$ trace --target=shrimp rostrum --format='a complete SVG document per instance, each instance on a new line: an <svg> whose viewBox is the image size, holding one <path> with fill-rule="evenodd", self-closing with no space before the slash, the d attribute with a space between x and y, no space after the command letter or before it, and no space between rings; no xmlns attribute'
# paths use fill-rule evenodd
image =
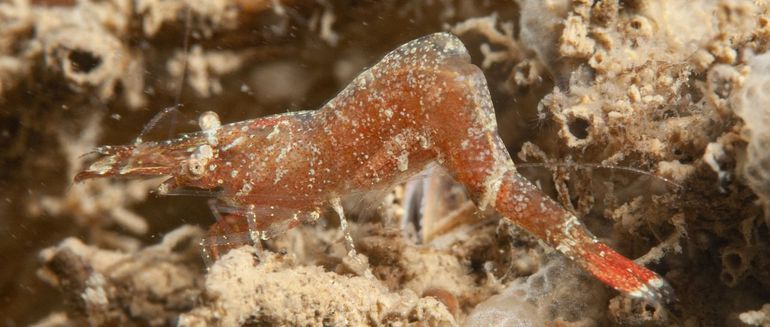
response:
<svg viewBox="0 0 770 327"><path fill-rule="evenodd" d="M654 301L664 300L670 293L669 285L658 275L626 258L598 240L576 217L519 174L498 133L495 115L484 75L478 67L470 63L470 57L462 43L452 34L438 33L414 40L389 53L378 63L358 76L341 92L318 110L284 114L222 125L213 113L203 114L199 121L202 131L161 142L136 142L130 145L101 147L95 151L100 156L89 168L76 176L77 181L98 177L119 176L141 177L170 176L158 189L161 194L180 188L215 190L214 195L230 209L210 229L212 252L228 244L263 238L319 217L320 210L347 195L393 184L397 180L417 173L433 162L442 166L462 185L479 208L490 208L567 256L605 284L629 295Z"/></svg>

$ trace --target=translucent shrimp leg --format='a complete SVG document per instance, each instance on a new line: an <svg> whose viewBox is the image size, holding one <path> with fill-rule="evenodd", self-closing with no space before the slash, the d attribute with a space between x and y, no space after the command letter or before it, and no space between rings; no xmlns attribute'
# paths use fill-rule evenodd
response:
<svg viewBox="0 0 770 327"><path fill-rule="evenodd" d="M201 242L203 259L208 266L232 249L245 245L251 244L260 249L261 241L269 239L299 225L300 223L316 221L320 216L318 209L311 211L288 208L282 208L273 206L267 207L252 207L243 208L229 208L229 210L216 210L221 217L208 229L208 234Z"/></svg>
<svg viewBox="0 0 770 327"><path fill-rule="evenodd" d="M339 197L335 197L330 200L330 204L339 217L340 224L340 228L344 235L345 241L348 251L349 257L356 257L357 253L353 239L350 233L349 224L344 212L344 209L341 203L341 199Z"/></svg>
<svg viewBox="0 0 770 327"><path fill-rule="evenodd" d="M223 216L210 226L208 231L208 235L201 240L202 256L206 266L210 266L219 258L231 249L237 248L245 245L252 244L248 226L242 216L238 215L228 214Z"/></svg>

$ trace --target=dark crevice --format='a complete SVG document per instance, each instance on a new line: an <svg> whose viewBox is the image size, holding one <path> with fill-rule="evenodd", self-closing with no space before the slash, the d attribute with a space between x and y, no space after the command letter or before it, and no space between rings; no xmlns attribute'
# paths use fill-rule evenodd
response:
<svg viewBox="0 0 770 327"><path fill-rule="evenodd" d="M100 57L94 56L91 52L79 50L74 50L70 52L69 57L73 71L79 73L87 74L99 67L102 61Z"/></svg>

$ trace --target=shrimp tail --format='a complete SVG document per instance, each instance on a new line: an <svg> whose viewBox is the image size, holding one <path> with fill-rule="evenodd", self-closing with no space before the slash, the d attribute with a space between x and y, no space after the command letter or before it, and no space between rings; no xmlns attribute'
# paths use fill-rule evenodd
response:
<svg viewBox="0 0 770 327"><path fill-rule="evenodd" d="M673 297L673 291L667 282L654 272L633 262L597 239L574 215L537 190L535 186L514 171L509 171L504 176L496 191L495 207L504 217L523 227L580 265L598 279L615 289L636 298L642 298L657 303L670 301Z"/></svg>

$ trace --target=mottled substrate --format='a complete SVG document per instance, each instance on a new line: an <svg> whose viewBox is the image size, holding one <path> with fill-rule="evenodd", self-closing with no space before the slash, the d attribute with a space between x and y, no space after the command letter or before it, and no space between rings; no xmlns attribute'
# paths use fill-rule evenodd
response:
<svg viewBox="0 0 770 327"><path fill-rule="evenodd" d="M247 246L231 251L212 266L204 276L204 269L198 264L195 242L200 236L199 229L184 226L168 234L161 243L133 253L124 253L90 247L73 238L43 252L40 257L45 263L39 275L69 294L70 311L63 316L58 312L49 317L53 323L64 320L73 323L108 324L142 322L154 325L177 323L184 326L233 325L252 323L275 325L364 325L377 324L453 326L464 319L465 311L502 289L503 284L492 272L511 274L527 273L532 267L531 259L523 258L516 262L519 269L502 271L508 264L504 257L487 258L484 269L474 272L460 257L467 252L486 251L495 246L488 243L493 237L457 242L454 250L417 247L404 241L402 233L383 230L380 224L354 225L358 249L370 259L369 272L360 274L347 256L339 230L315 226L302 226L266 243L268 249L260 250ZM496 223L489 222L460 232L461 239L471 240L469 233L492 236L496 234ZM511 237L504 228L502 238ZM507 253L511 247L504 246L500 250Z"/></svg>
<svg viewBox="0 0 770 327"><path fill-rule="evenodd" d="M519 156L523 159L565 158L569 161L632 166L650 170L682 184L683 190L674 193L662 194L616 185L602 198L584 185L590 185L590 175L573 174L557 184L557 189L579 212L598 211L613 223L612 239L619 240L634 236L633 253L641 255L646 247L659 245L642 258L645 262L656 262L677 291L680 302L669 307L686 323L702 319L736 324L735 310L760 307L767 300L748 290L759 288L767 290L769 280L767 188L766 133L763 123L767 108L757 104L764 99L766 66L764 57L754 54L766 52L770 36L767 7L763 1L713 1L672 3L667 1L601 2L594 4L587 2L523 1L521 41L533 45L537 57L550 71L558 86L537 106L541 117L555 121L560 142L556 145L540 142L548 153L539 152L535 147L525 146ZM540 23L553 15L563 18L563 31L557 39ZM618 322L632 323L638 320L615 310L625 308L615 298L610 307ZM551 37L553 44L527 42ZM741 294L737 303L723 293ZM559 190L559 183L564 183L568 186Z"/></svg>
<svg viewBox="0 0 770 327"><path fill-rule="evenodd" d="M397 324L409 325L409 321L438 326L455 326L455 320L444 305L432 297L420 297L409 289L394 293L376 279L359 276L349 277L325 270L321 267L296 265L290 257L268 252L257 254L252 247L243 247L230 252L212 267L207 275L206 292L207 298L203 305L179 317L179 326L208 326L216 324L230 326L254 323L273 325L364 325Z"/></svg>
<svg viewBox="0 0 770 327"><path fill-rule="evenodd" d="M203 7L196 1L78 2L63 1L11 2L0 4L0 81L2 163L8 184L0 225L14 237L3 239L3 262L15 262L1 273L8 288L1 315L25 323L44 315L54 294L64 294L68 304L40 322L49 325L66 322L131 322L141 324L173 324L183 312L187 322L245 321L294 323L292 314L301 314L311 321L421 322L476 325L555 322L581 324L666 322L665 312L620 298L583 274L556 255L544 255L535 242L492 221L476 225L472 213L423 218L422 231L434 229L440 237L426 246L408 223L387 229L355 224L354 237L376 279L358 276L346 262L342 237L333 227L305 226L265 245L273 251L254 256L246 249L236 251L206 276L195 251L147 239L144 235L170 230L182 220L194 219L204 226L212 220L203 205L193 213L166 211L169 202L143 198L151 184L105 181L65 188L82 163L78 156L101 143L128 143L155 112L174 103L186 57L189 71L182 101L191 112L215 109L227 122L300 107L312 109L331 97L376 57L419 35L449 27L471 47L481 39L476 61L484 68L491 87L502 135L522 160L597 163L637 167L667 176L685 187L653 190L638 175L622 173L623 183L609 177L604 169L554 171L556 193L601 235L626 254L651 264L673 284L680 301L667 307L679 323L767 324L770 260L767 223L766 105L766 47L770 34L764 1L518 1L518 9L496 4L490 9L471 1L389 4L343 8L340 3L270 8L270 2L214 1ZM298 301L282 306L260 304L263 297L250 299L247 306L221 310L248 292L220 288L239 276L252 277L258 272L272 274L271 284L249 284ZM301 278L353 290L366 289L371 299L356 293L337 298L301 296L309 291L282 286ZM67 235L79 235L42 252L40 276L64 292L53 291L33 283L37 249L57 243ZM186 8L190 8L192 44L189 56L182 48ZM389 205L382 216L399 216L400 205ZM360 305L345 313L315 310ZM97 140L98 125L107 126L106 140ZM382 22L371 14L401 18ZM255 270L227 268L245 266L250 258ZM47 229L50 224L64 228L58 234ZM406 305L389 306L396 298ZM173 275L169 284L156 282ZM453 298L459 305L452 317Z"/></svg>
<svg viewBox="0 0 770 327"><path fill-rule="evenodd" d="M75 325L122 325L132 322L142 321L151 325L166 325L175 322L178 315L191 309L200 297L202 278L196 245L202 234L200 229L190 226L183 226L165 235L159 244L146 247L141 250L130 252L112 251L87 245L76 238L68 238L55 247L41 251L40 258L44 265L37 273L40 277L63 290L67 295L71 310L66 315L66 320Z"/></svg>

